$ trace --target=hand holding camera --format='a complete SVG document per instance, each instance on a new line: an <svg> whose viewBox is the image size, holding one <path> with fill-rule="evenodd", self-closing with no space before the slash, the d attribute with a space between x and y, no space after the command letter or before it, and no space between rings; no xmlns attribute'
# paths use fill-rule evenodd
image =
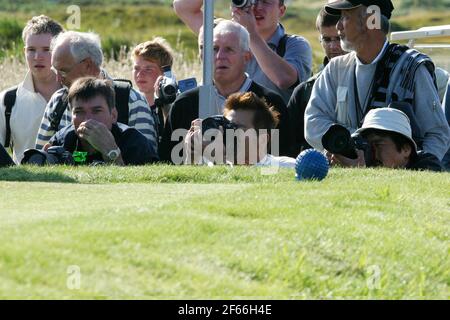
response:
<svg viewBox="0 0 450 320"><path fill-rule="evenodd" d="M79 138L83 139L89 143L93 148L102 154L105 154L111 150L117 148L114 137L109 129L102 123L92 119L86 121L81 123L77 129L77 134Z"/></svg>
<svg viewBox="0 0 450 320"><path fill-rule="evenodd" d="M373 154L371 145L359 134L355 134L351 135L349 131L344 127L334 123L322 137L322 146L333 155L328 156L331 164L339 164L345 166L368 166L366 167L374 166Z"/></svg>
<svg viewBox="0 0 450 320"><path fill-rule="evenodd" d="M246 28L250 35L254 35L256 32L256 19L252 9L252 6L256 4L256 0L232 0L232 20L240 24Z"/></svg>

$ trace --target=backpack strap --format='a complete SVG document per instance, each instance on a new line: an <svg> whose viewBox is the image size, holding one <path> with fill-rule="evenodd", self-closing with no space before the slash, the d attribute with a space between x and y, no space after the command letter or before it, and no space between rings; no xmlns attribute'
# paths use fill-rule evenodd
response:
<svg viewBox="0 0 450 320"><path fill-rule="evenodd" d="M446 94L444 101L445 101L444 110L447 121L450 126L450 81L447 87Z"/></svg>
<svg viewBox="0 0 450 320"><path fill-rule="evenodd" d="M286 50L286 45L287 39L288 39L290 35L288 34L284 34L280 40L276 49L277 54L281 57L284 57Z"/></svg>
<svg viewBox="0 0 450 320"><path fill-rule="evenodd" d="M6 148L11 146L11 132L10 121L12 110L14 106L16 101L17 91L18 87L16 86L7 90L4 97L5 112L6 130L5 143L4 147Z"/></svg>
<svg viewBox="0 0 450 320"><path fill-rule="evenodd" d="M115 79L113 83L116 96L116 108L118 112L118 122L128 124L129 113L129 109L128 104L130 91L132 87L131 81L122 79ZM63 115L68 106L68 93L66 89L62 95L53 111L49 116L50 127L49 129L57 132Z"/></svg>
<svg viewBox="0 0 450 320"><path fill-rule="evenodd" d="M114 79L113 82L115 93L115 105L118 113L118 117L117 122L119 122L127 125L129 121L129 99L130 93L132 86L132 82L128 80L124 79Z"/></svg>
<svg viewBox="0 0 450 320"><path fill-rule="evenodd" d="M49 130L53 130L54 132L58 132L60 122L65 111L68 107L68 91L66 90L65 89L55 108L48 117L50 124Z"/></svg>

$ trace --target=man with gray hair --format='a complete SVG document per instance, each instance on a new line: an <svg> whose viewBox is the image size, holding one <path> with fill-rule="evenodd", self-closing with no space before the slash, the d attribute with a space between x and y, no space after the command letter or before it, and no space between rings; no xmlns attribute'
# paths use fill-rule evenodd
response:
<svg viewBox="0 0 450 320"><path fill-rule="evenodd" d="M58 79L64 87L56 92L49 101L41 123L36 142L36 149L42 149L57 131L71 124L72 117L69 111L69 103L67 98L68 90L77 79L87 76L112 80L101 67L103 60L103 54L99 36L93 33L88 33L69 31L61 34L52 41L52 67L56 74ZM113 81L116 97L116 108L119 114L118 121L136 129L144 135L150 143L154 153L157 153L157 139L155 123L153 116L146 100L142 95L132 88L130 83L119 81Z"/></svg>
<svg viewBox="0 0 450 320"><path fill-rule="evenodd" d="M305 137L309 144L318 149L323 149L322 136L335 124L340 124L353 132L361 126L365 116L371 109L387 107L393 102L400 102L404 112L416 126L413 127L413 136L418 148L434 155L441 161L449 147L450 139L450 130L443 113L434 80L434 65L429 57L405 46L389 43L386 37L389 31L389 19L394 8L390 0L344 0L330 3L324 7L328 13L340 15L340 19L336 26L341 40L342 48L352 53L332 59L314 85L311 98L305 111ZM343 163L348 163L348 159L341 159ZM336 155L337 161L342 156Z"/></svg>
<svg viewBox="0 0 450 320"><path fill-rule="evenodd" d="M280 21L286 13L287 8L285 0L265 0L231 1L227 0L231 3L231 15L233 20L244 26L249 33L250 37L249 43L252 55L247 64L246 71L254 81L279 94L287 104L296 85L306 80L311 76L312 64L312 50L310 44L305 38L298 35L287 34ZM180 18L194 33L198 34L199 30L203 23L203 14L202 10L203 0L173 0L173 6L176 13Z"/></svg>
<svg viewBox="0 0 450 320"><path fill-rule="evenodd" d="M229 20L221 19L215 27L213 39L214 49L214 68L213 76L215 91L214 115L222 115L226 98L235 92L254 92L259 98L264 98L269 105L273 106L280 115L279 132L279 151L281 155L286 155L288 151L291 137L287 109L283 100L277 93L269 90L253 81L245 72L247 64L251 57L249 46L249 33L242 25ZM172 141L172 133L177 129L184 129L188 130L191 126L191 122L199 117L199 95L199 87L180 94L173 104L167 120L164 132L162 147L164 151L159 155L166 160L171 160L171 149L181 141ZM199 51L203 50L202 36L200 31L199 40Z"/></svg>

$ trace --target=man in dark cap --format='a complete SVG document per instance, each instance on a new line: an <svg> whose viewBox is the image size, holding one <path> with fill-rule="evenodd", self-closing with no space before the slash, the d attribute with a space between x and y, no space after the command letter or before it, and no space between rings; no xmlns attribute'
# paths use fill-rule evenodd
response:
<svg viewBox="0 0 450 320"><path fill-rule="evenodd" d="M387 107L393 102L403 102L395 105L402 105L411 122L419 124L413 129L413 136L418 148L434 155L441 161L450 144L450 128L446 121L434 81L434 65L429 57L405 46L388 43L387 36L390 26L389 20L394 8L390 0L346 0L329 3L324 7L329 14L340 14L340 19L336 26L344 50L352 53L331 60L315 83L309 103L305 111L305 136L308 143L318 149L323 149L322 137L332 125L338 123L348 128L352 133L361 126L365 116L371 109ZM342 159L347 163L349 159Z"/></svg>

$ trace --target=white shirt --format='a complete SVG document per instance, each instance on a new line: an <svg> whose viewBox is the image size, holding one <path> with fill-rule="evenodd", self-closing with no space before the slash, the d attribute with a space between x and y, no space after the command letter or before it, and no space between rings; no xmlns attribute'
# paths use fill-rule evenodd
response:
<svg viewBox="0 0 450 320"><path fill-rule="evenodd" d="M10 121L11 133L11 137L13 144L13 159L18 165L22 159L24 151L30 148L34 148L37 135L47 102L41 94L35 91L31 72L29 70L23 82L18 85L15 105L13 106ZM6 125L4 99L6 90L0 93L0 143L5 144L6 132Z"/></svg>
<svg viewBox="0 0 450 320"><path fill-rule="evenodd" d="M255 166L267 166L285 168L295 168L295 165L296 159L290 157L282 156L276 156L269 154L267 154L262 160L258 162Z"/></svg>

